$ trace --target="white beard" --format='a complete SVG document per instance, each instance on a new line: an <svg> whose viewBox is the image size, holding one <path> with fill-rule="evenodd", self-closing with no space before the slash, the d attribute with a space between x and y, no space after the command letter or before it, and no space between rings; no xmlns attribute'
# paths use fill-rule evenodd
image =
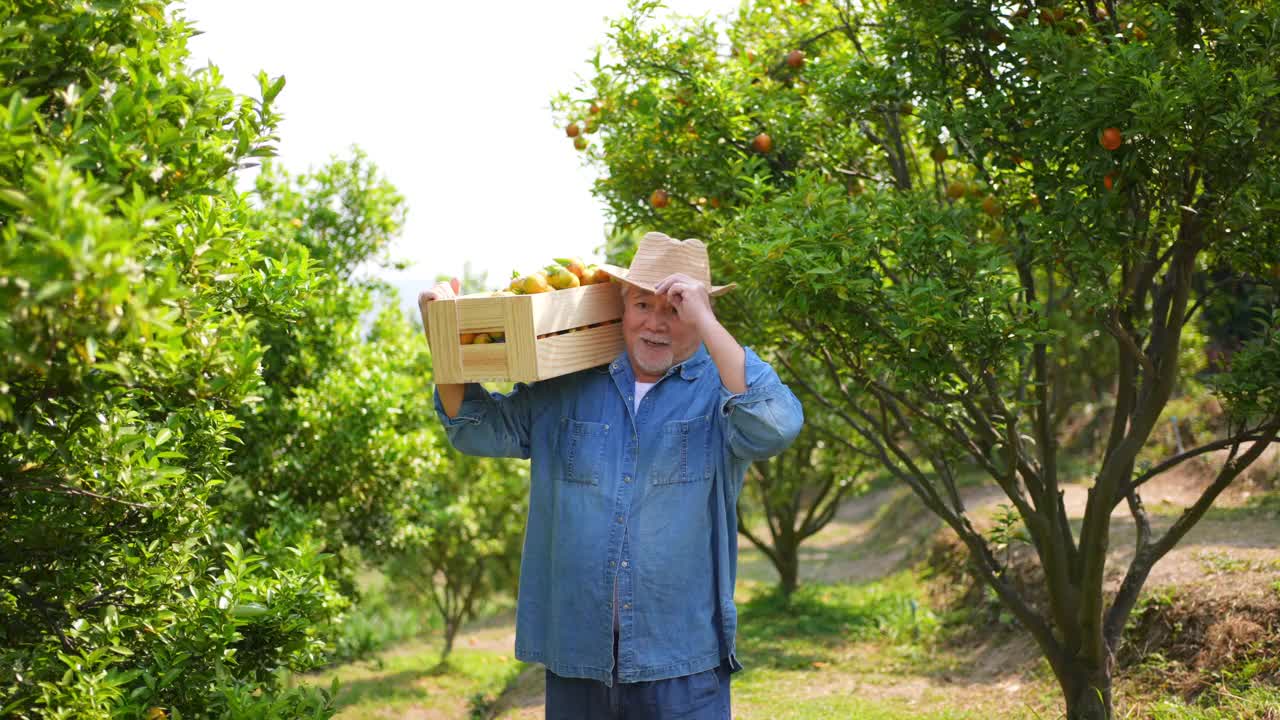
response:
<svg viewBox="0 0 1280 720"><path fill-rule="evenodd" d="M675 364L673 351L670 345L665 346L662 350L646 344L643 337L638 340L638 347L640 351L635 359L637 365L647 373L658 375L663 374ZM644 353L649 353L650 359L656 355L658 359L646 360Z"/></svg>

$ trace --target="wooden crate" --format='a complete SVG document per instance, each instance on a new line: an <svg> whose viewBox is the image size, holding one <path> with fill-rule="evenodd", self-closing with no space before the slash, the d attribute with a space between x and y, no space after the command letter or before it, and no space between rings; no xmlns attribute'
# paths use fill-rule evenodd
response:
<svg viewBox="0 0 1280 720"><path fill-rule="evenodd" d="M581 287L529 295L507 296L472 295L426 303L421 306L433 360L435 382L449 384L484 381L529 382L546 379L610 362L622 352L624 344L620 320L623 309L618 287L615 283L600 283ZM476 345L461 345L460 334L504 332L505 342ZM553 334L577 328L586 328L576 332ZM608 323L591 329L586 326L599 323Z"/></svg>

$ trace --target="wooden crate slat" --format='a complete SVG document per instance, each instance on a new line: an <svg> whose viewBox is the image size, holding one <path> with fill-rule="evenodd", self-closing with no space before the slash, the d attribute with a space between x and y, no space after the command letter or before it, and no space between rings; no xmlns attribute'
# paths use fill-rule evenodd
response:
<svg viewBox="0 0 1280 720"><path fill-rule="evenodd" d="M539 379L537 362L536 341L532 312L533 304L530 298L521 298L522 302L507 303L505 322L506 332L505 339L506 353L509 376L512 381L530 382Z"/></svg>
<svg viewBox="0 0 1280 720"><path fill-rule="evenodd" d="M621 324L614 323L609 325L542 339L537 342L538 377L553 377L608 363L620 354L624 346Z"/></svg>
<svg viewBox="0 0 1280 720"><path fill-rule="evenodd" d="M463 382L462 371L463 367L457 322L456 303L449 301L437 301L420 305L428 331L428 339L432 352L432 359L435 382L449 384Z"/></svg>
<svg viewBox="0 0 1280 720"><path fill-rule="evenodd" d="M520 302L523 298L506 296L508 297L470 297L455 301L458 308L458 327L460 332L470 333L496 331L505 331L505 323L507 316L507 309L511 304Z"/></svg>
<svg viewBox="0 0 1280 720"><path fill-rule="evenodd" d="M461 346L461 353L463 369L462 376L465 382L477 382L487 380L502 380L508 378L507 352L503 344L497 343Z"/></svg>
<svg viewBox="0 0 1280 720"><path fill-rule="evenodd" d="M619 318L622 313L622 305L618 286L613 283L601 283L582 287L528 296L532 303L533 325L536 336Z"/></svg>

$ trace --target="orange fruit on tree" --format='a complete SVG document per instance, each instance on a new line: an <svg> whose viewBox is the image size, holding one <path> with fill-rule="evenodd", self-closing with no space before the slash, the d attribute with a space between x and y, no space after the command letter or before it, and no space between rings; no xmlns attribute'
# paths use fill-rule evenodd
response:
<svg viewBox="0 0 1280 720"><path fill-rule="evenodd" d="M1114 127L1107 127L1102 131L1099 142L1107 151L1115 151L1123 144L1123 136L1120 130Z"/></svg>
<svg viewBox="0 0 1280 720"><path fill-rule="evenodd" d="M773 142L771 137L766 133L762 132L753 138L751 144L751 148L755 151L762 154L769 154L773 148Z"/></svg>
<svg viewBox="0 0 1280 720"><path fill-rule="evenodd" d="M989 194L984 197L981 207L984 213L991 217L997 217L1003 214L1003 208L993 195Z"/></svg>
<svg viewBox="0 0 1280 720"><path fill-rule="evenodd" d="M580 126L576 123L572 123L565 127L566 136L573 138L578 136L580 132Z"/></svg>
<svg viewBox="0 0 1280 720"><path fill-rule="evenodd" d="M574 146L578 151L585 150L588 145L588 142L586 138L582 136L574 137Z"/></svg>
<svg viewBox="0 0 1280 720"><path fill-rule="evenodd" d="M806 56L805 51L797 49L789 52L785 57L785 61L788 66L794 69L799 69L804 65Z"/></svg>
<svg viewBox="0 0 1280 720"><path fill-rule="evenodd" d="M660 188L653 191L649 199L650 204L655 208L660 209L667 207L670 202L670 194L665 190Z"/></svg>
<svg viewBox="0 0 1280 720"><path fill-rule="evenodd" d="M601 109L597 102L593 102L588 109L589 114L598 114Z"/></svg>
<svg viewBox="0 0 1280 720"><path fill-rule="evenodd" d="M948 154L946 148L939 145L932 149L930 154L935 163L942 163L947 158Z"/></svg>
<svg viewBox="0 0 1280 720"><path fill-rule="evenodd" d="M1105 189L1109 191L1113 190L1115 178L1115 172L1108 172L1104 177L1103 182Z"/></svg>
<svg viewBox="0 0 1280 720"><path fill-rule="evenodd" d="M946 186L946 193L947 197L956 200L961 198L964 196L967 189L965 183L957 180L953 180Z"/></svg>

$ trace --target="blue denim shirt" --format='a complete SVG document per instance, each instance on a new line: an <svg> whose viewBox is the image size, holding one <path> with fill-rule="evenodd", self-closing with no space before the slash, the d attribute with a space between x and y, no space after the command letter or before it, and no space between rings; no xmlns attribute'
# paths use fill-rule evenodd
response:
<svg viewBox="0 0 1280 720"><path fill-rule="evenodd" d="M671 368L634 409L634 375L626 352L611 364L528 385L519 383L510 394L488 393L478 384L467 385L460 411L450 420L436 397L436 410L455 448L471 455L531 458L529 511L520 574L515 655L523 661L541 663L557 675L612 682L614 655L614 590L616 581L619 625L618 681L637 682L683 676L714 668L724 659L740 670L735 651L737 616L733 600L737 563L737 500L749 462L781 453L795 437L804 421L800 403L775 372L750 349L746 349L746 393L734 394L725 389L705 346L688 360Z"/></svg>

